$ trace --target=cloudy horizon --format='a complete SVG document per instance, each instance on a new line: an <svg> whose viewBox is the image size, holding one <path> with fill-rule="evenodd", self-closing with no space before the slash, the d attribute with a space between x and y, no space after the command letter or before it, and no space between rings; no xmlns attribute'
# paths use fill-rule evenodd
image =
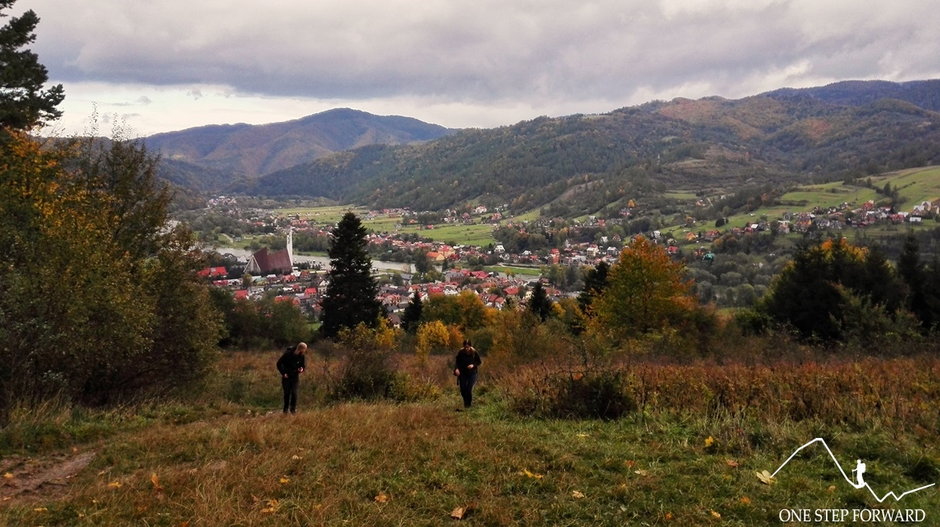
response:
<svg viewBox="0 0 940 527"><path fill-rule="evenodd" d="M889 4L855 0L692 0L567 2L563 1L429 0L418 3L395 0L254 3L211 0L184 3L177 0L141 3L116 0L18 0L11 13L32 9L41 17L33 49L49 71L50 83L65 85L64 118L52 128L66 134L91 130L90 117L97 111L98 128L107 131L116 120L137 136L214 124L259 124L289 120L343 106L381 115L403 115L453 128L494 127L537 117L605 112L658 99L714 97L739 98L779 88L818 86L844 80L910 81L940 77L940 65L934 28L940 27L940 12L923 0L903 0Z"/></svg>

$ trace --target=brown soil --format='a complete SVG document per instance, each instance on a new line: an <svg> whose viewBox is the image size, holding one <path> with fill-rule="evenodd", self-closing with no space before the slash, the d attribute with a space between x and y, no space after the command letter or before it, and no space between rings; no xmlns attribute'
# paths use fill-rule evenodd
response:
<svg viewBox="0 0 940 527"><path fill-rule="evenodd" d="M72 453L40 458L11 456L0 459L0 506L10 503L52 499L65 494L69 485L69 480L90 464L95 456L93 451L83 452L73 451Z"/></svg>

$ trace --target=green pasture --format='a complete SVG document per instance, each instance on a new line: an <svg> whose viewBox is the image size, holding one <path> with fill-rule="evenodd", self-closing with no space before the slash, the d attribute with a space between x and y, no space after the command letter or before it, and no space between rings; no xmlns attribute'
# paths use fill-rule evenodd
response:
<svg viewBox="0 0 940 527"><path fill-rule="evenodd" d="M469 225L459 224L457 225L438 225L431 229L415 225L402 227L398 232L405 233L415 233L421 236L436 241L456 245L470 245L482 247L495 242L492 234L494 227L490 224L477 224Z"/></svg>
<svg viewBox="0 0 940 527"><path fill-rule="evenodd" d="M814 207L826 208L831 207L837 207L846 202L857 207L870 200L878 200L879 196L874 190L863 186L846 185L841 182L834 182L826 184L806 186L785 194L780 198L780 202L787 206L789 210L797 211L810 210Z"/></svg>
<svg viewBox="0 0 940 527"><path fill-rule="evenodd" d="M679 200L695 200L697 197L695 193L690 191L674 190L676 191L666 192L661 195L665 198Z"/></svg>
<svg viewBox="0 0 940 527"><path fill-rule="evenodd" d="M541 276L541 271L539 268L529 267L496 265L492 266L485 266L486 271L508 274L532 276Z"/></svg>
<svg viewBox="0 0 940 527"><path fill-rule="evenodd" d="M343 215L347 212L351 211L360 216L363 216L369 211L364 208L345 205L337 206L305 207L278 208L271 211L280 216L298 216L309 221L313 221L319 224L333 224L339 222Z"/></svg>
<svg viewBox="0 0 940 527"><path fill-rule="evenodd" d="M748 214L741 214L729 217L727 224L719 229L723 231L759 222L761 217L766 217L768 221L780 220L786 212L808 212L817 207L821 208L838 207L845 201L853 207L858 207L870 200L877 202L884 197L872 188L859 185L848 185L840 181L828 183L802 186L781 196L779 205L762 207ZM882 188L886 182L898 190L902 203L899 208L904 211L908 211L921 202L940 199L940 167L923 167L889 173L871 178L873 187ZM923 224L884 225L869 227L864 230L874 236L892 236L910 229L931 228L936 226L933 221L928 220ZM692 227L692 231L706 230L714 228L714 221L708 221ZM679 236L685 229L678 226L660 229Z"/></svg>
<svg viewBox="0 0 940 527"><path fill-rule="evenodd" d="M940 199L940 166L911 169L890 173L880 177L872 178L872 184L881 187L887 182L893 187L898 189L899 195L903 202L903 207L911 207L923 201L932 201Z"/></svg>
<svg viewBox="0 0 940 527"><path fill-rule="evenodd" d="M511 219L516 222L534 221L539 219L541 217L541 213L539 209L533 209L522 214L514 216Z"/></svg>
<svg viewBox="0 0 940 527"><path fill-rule="evenodd" d="M370 219L362 218L362 225L375 232L391 232L396 230L401 221L401 217L378 217Z"/></svg>

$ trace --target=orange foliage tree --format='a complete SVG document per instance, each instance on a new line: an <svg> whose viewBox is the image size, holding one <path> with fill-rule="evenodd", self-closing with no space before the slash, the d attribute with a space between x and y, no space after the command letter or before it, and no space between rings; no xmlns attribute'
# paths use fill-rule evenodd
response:
<svg viewBox="0 0 940 527"><path fill-rule="evenodd" d="M607 286L589 308L593 315L592 324L593 329L616 339L633 337L664 329L677 322L698 306L691 292L692 283L684 277L684 267L681 263L672 261L664 248L653 243L639 235L621 253L618 261L611 267L607 277Z"/></svg>

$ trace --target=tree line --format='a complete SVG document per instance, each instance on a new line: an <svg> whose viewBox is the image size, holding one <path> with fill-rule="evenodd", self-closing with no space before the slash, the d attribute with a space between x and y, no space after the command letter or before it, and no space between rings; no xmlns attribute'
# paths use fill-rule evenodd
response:
<svg viewBox="0 0 940 527"><path fill-rule="evenodd" d="M119 403L144 394L165 393L199 380L209 368L221 328L206 288L194 275L202 261L188 230L184 226L169 227L167 215L171 192L156 176L157 159L137 143L119 138L109 141L90 139L40 142L29 133L61 115L62 85L45 88L47 72L27 46L33 42L38 16L30 10L17 17L10 17L0 29L0 189L0 250L6 256L0 271L0 371L0 424L14 405L56 397L92 404ZM11 9L14 0L0 0L0 13Z"/></svg>

